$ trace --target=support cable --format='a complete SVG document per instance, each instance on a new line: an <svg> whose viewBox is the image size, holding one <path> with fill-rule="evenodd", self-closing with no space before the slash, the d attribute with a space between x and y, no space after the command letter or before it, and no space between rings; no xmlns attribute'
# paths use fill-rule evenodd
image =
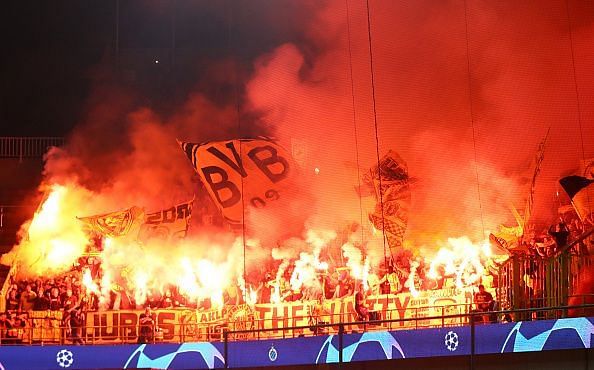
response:
<svg viewBox="0 0 594 370"><path fill-rule="evenodd" d="M244 301L248 302L248 288L246 262L246 251L247 247L246 242L246 225L245 221L246 217L244 187L244 180L243 176L240 176L241 188L241 201L242 217L241 222L243 257L243 272L244 294ZM235 81L235 104L237 119L237 128L239 139L239 160L243 161L242 150L242 126L241 111L239 79L239 66L236 58L233 64L234 71L233 72ZM229 14L228 40L230 47L233 51L237 51L235 42L233 42L232 34L233 22L233 6L234 2L227 2L227 5L230 5Z"/></svg>
<svg viewBox="0 0 594 370"><path fill-rule="evenodd" d="M566 0L566 8L568 24L568 30L570 45L572 66L573 78L575 93L576 100L578 113L578 123L580 134L581 148L582 156L582 160L584 164L586 163L584 143L583 132L581 118L581 108L579 90L577 81L575 59L573 41L570 12L569 4L569 0ZM587 201L588 207L588 213L593 212L590 208L590 193L586 192ZM581 176L585 176L584 172Z"/></svg>
<svg viewBox="0 0 594 370"><path fill-rule="evenodd" d="M477 186L477 190L481 222L483 239L486 238L481 196L480 183L478 169L478 163L474 117L474 112L472 98L472 83L470 49L469 41L468 22L467 0L465 0L464 3L465 27L467 58L467 72L468 80L469 102L472 133L474 156L474 163Z"/></svg>
<svg viewBox="0 0 594 370"><path fill-rule="evenodd" d="M361 184L360 163L359 152L358 137L356 117L355 97L354 88L354 84L352 60L351 35L350 24L349 0L345 0L346 10L346 15L348 43L349 68L351 87L352 109L353 116L352 114L354 133L356 154L357 172L357 178L359 191L361 191ZM364 244L363 210L361 195L359 194L360 219L361 239L361 244Z"/></svg>
<svg viewBox="0 0 594 370"><path fill-rule="evenodd" d="M387 261L386 244L385 219L384 210L384 204L382 190L382 180L380 168L380 162L379 143L378 130L377 115L375 91L374 67L373 62L372 40L370 11L369 0L366 0L368 41L370 63L371 83L372 90L373 112L374 127L376 150L376 154L378 177L379 187L378 191L380 200L382 227L382 235L385 267L386 269L388 265Z"/></svg>

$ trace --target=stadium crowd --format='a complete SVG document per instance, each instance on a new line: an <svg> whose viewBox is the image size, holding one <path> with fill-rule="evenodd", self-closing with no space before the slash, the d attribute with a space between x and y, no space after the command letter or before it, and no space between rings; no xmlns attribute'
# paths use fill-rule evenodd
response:
<svg viewBox="0 0 594 370"><path fill-rule="evenodd" d="M134 302L133 294L117 284L112 284L108 302L101 302L97 293L87 288L83 282L83 272L87 271L95 285L99 286L102 277L101 260L96 256L86 256L80 258L69 272L56 277L18 280L13 281L7 292L5 308L8 313L19 312L53 310L69 310L75 307L82 307L86 310L143 308L149 306L153 308L174 308L178 307L209 308L211 304L208 300L196 301L181 292L174 286L166 286L162 292L153 292L142 305ZM253 288L257 293L257 303L271 303L276 292L276 301L289 301L340 298L354 295L357 281L351 276L347 267L334 268L318 276L319 284L296 289L290 285L292 270L288 268L277 280L275 270L278 266L270 265L260 282ZM387 267L382 264L379 269L380 275L370 272L365 285L368 295L375 295L389 293L396 294L413 289L426 290L454 287L454 278L446 275L443 270L437 272L438 278L429 278L429 266L420 258L414 258L410 252L405 251L395 258L388 261ZM521 253L538 258L545 258L553 256L563 247L577 239L590 225L575 219L568 223L562 222L550 226L539 233L532 232L530 237L518 247L509 250L513 253ZM243 304L243 294L238 284L231 284L223 293L224 305ZM587 254L589 247L586 241L580 241L569 250L575 254ZM411 263L417 263L414 279L414 288L409 286ZM488 273L493 277L497 274L497 269L489 269ZM496 278L489 285L496 285Z"/></svg>
<svg viewBox="0 0 594 370"><path fill-rule="evenodd" d="M86 311L151 308L156 309L178 308L211 309L211 299L193 300L174 286L167 286L160 292L155 292L147 297L145 302L136 304L132 291L113 283L108 293L101 297L98 289L89 289L83 280L90 277L95 287L99 287L102 276L101 259L96 255L80 257L70 271L59 276L11 281L5 299L6 312L0 313L0 334L6 340L14 330L26 326L26 313L32 311L63 311L62 323L75 328L83 323L78 323ZM413 290L429 290L455 287L455 276L447 276L442 268L437 274L438 278L430 278L429 267L422 259L413 257L410 252L405 252L379 267L380 274L368 273L366 285L353 278L348 267L333 268L317 275L318 283L296 289L290 283L292 269L288 269L276 279L277 266L267 266L263 277L251 289L257 293L257 303L286 302L352 297L357 297L358 306L363 303L362 295L396 294ZM544 229L540 233L530 232L528 237L515 248L509 250L510 254L520 254L532 260L548 258L555 255L563 248L579 238L586 231L592 228L592 223L573 220L566 222L562 221ZM528 269L520 284L528 289L528 301L532 302L537 295L539 274L534 270ZM223 304L234 305L245 303L243 293L238 284L232 284L223 292ZM497 268L491 266L484 277L475 284L477 289L485 283L491 288L496 288L498 283ZM575 243L570 250L570 254L585 255L592 249L590 238ZM477 310L488 310L478 301L474 303ZM491 298L488 311L494 308ZM412 270L416 272L411 280L410 275Z"/></svg>
<svg viewBox="0 0 594 370"><path fill-rule="evenodd" d="M594 226L594 222L589 219L582 221L578 218L573 218L568 220L561 219L556 223L538 233L531 231L522 246L521 250L526 252L530 256L545 258L554 256L560 252L562 248L576 241L586 231L590 229ZM579 255L587 255L592 247L587 244L587 241L579 241L572 246L569 250L572 254Z"/></svg>

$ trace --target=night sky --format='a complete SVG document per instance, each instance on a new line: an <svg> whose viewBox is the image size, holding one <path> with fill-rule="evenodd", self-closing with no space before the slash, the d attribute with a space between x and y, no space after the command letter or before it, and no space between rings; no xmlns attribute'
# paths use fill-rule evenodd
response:
<svg viewBox="0 0 594 370"><path fill-rule="evenodd" d="M272 1L114 0L82 2L74 0L67 1L16 1L5 4L2 19L3 37L2 77L0 119L2 123L2 136L64 136L81 120L88 106L93 86L107 82L135 92L135 103L149 105L159 111L168 111L184 100L189 92L198 86L216 100L227 101L234 90L235 81L220 81L213 85L204 71L216 61L233 58L239 61L241 71L248 73L253 59L283 42L298 41L304 31L294 21L310 8L295 1ZM275 17L280 17L285 20L280 24Z"/></svg>

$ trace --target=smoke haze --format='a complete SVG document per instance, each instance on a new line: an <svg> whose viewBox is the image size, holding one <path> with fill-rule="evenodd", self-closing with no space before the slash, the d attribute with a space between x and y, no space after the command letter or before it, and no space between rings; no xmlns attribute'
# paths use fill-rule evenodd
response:
<svg viewBox="0 0 594 370"><path fill-rule="evenodd" d="M510 205L523 210L529 191L537 146L551 127L535 199L534 220L549 222L562 199L555 197L559 177L576 171L581 160L593 157L594 81L594 4L570 0L569 11L573 41L571 45L565 0L550 0L528 4L454 1L440 2L370 1L371 51L369 47L366 1L295 2L291 6L303 10L293 15L262 10L273 26L283 30L289 20L300 36L278 43L253 59L246 57L247 40L258 35L238 29L252 15L237 13L232 35L238 55L213 60L182 102L165 114L143 101L141 92L112 83L97 82L87 102L85 119L73 130L65 148L51 150L46 157L45 183L75 183L94 194L80 209L80 216L109 212L135 205L152 211L187 200L201 190L192 167L174 139L198 142L264 135L276 137L300 165L300 182L291 199L265 214L252 211L248 229L270 249L287 237L304 238L304 229L339 229L355 221L367 230L356 243L369 242L377 250L382 243L372 236L367 216L371 205L360 202L355 190L362 176L390 149L396 151L407 163L413 182L407 245L413 248L464 235L479 241L503 223L514 225ZM227 100L212 92L215 84L232 86Z"/></svg>

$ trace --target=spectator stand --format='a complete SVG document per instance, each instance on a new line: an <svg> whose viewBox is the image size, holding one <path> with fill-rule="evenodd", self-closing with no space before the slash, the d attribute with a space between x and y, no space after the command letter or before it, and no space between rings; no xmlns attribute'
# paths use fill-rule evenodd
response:
<svg viewBox="0 0 594 370"><path fill-rule="evenodd" d="M547 256L543 256L526 253L514 253L499 269L498 274L497 295L500 305L500 309L533 309L568 305L569 297L578 294L577 290L584 278L584 274L580 273L594 266L594 256L586 252L590 250L594 233L594 228L590 228L571 240L564 246L558 246L554 252ZM542 315L552 315L551 318L556 316L556 312L550 311L544 312L534 311L531 316ZM516 317L515 320L531 319L527 317Z"/></svg>

